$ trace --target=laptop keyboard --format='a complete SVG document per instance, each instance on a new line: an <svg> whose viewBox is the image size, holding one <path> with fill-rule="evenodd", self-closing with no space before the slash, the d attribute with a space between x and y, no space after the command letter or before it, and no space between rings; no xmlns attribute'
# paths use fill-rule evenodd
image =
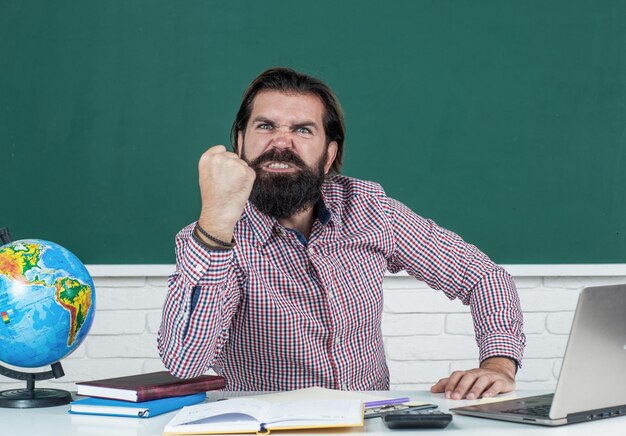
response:
<svg viewBox="0 0 626 436"><path fill-rule="evenodd" d="M549 414L551 406L549 405L541 405L537 406L532 406L520 408L504 410L500 412L506 413L532 416L549 417Z"/></svg>
<svg viewBox="0 0 626 436"><path fill-rule="evenodd" d="M543 404L527 405L522 407L518 407L505 410L501 410L501 412L519 415L535 416L548 418L551 407L551 404L554 394L548 394L543 396L542 394L540 402Z"/></svg>

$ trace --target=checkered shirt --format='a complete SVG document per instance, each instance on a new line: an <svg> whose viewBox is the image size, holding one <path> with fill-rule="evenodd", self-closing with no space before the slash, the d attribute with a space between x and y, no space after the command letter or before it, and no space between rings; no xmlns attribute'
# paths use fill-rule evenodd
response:
<svg viewBox="0 0 626 436"><path fill-rule="evenodd" d="M199 375L212 368L227 379L227 390L267 391L296 389L311 386L350 390L384 390L389 388L389 371L386 363L381 326L383 307L383 278L386 271L397 272L402 270L452 299L457 298L471 309L481 361L489 357L504 356L521 362L525 339L522 330L523 319L515 286L509 274L474 246L465 242L457 235L414 213L401 203L386 196L379 185L342 176L335 176L324 183L322 196L309 240L260 212L248 202L234 232L236 247L229 251L209 250L192 237L193 224L180 231L176 238L177 269L168 280L169 288L158 338L159 351L164 364L175 376L188 377Z"/></svg>

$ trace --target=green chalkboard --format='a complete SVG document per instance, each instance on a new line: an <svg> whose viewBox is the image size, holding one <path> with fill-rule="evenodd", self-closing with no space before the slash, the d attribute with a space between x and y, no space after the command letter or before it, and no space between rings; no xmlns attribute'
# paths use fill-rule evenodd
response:
<svg viewBox="0 0 626 436"><path fill-rule="evenodd" d="M229 129L245 86L259 73L270 66L287 65L319 77L331 84L343 104L348 126L344 174L380 182L389 194L474 243L499 263L626 263L626 2L617 0L505 1L418 0L214 1L100 0L96 1L0 0L0 157L1 179L0 226L10 226L13 238L42 238L61 243L89 264L174 263L173 237L178 230L198 217L197 159L208 146L227 142Z"/></svg>

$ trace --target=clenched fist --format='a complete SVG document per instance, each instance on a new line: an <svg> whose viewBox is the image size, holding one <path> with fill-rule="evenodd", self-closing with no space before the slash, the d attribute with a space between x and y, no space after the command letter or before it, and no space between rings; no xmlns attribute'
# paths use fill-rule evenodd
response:
<svg viewBox="0 0 626 436"><path fill-rule="evenodd" d="M199 225L210 234L224 241L231 241L235 225L242 213L251 192L256 175L255 171L235 153L228 152L223 145L217 145L208 149L201 157L199 163L199 182L201 194L202 206L200 217L198 221Z"/></svg>

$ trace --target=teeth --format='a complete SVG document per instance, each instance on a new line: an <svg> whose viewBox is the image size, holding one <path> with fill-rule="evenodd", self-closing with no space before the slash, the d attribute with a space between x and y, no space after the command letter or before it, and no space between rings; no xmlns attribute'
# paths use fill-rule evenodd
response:
<svg viewBox="0 0 626 436"><path fill-rule="evenodd" d="M280 163L273 163L269 165L268 164L268 168L279 169L286 169L290 167L286 164Z"/></svg>

